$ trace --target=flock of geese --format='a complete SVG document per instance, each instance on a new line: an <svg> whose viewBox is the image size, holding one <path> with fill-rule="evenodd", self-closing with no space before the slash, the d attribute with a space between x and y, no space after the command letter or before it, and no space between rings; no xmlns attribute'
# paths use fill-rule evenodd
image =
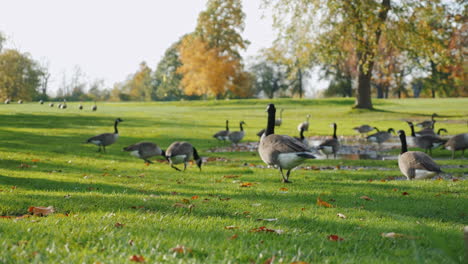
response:
<svg viewBox="0 0 468 264"><path fill-rule="evenodd" d="M57 107L60 109L67 109L66 99L64 99L63 102L58 104ZM97 106L95 101L94 104L91 108L92 111L97 111ZM4 104L9 104L11 103L11 99L7 98L4 102ZM79 111L80 110L83 110L84 108L81 102L78 106ZM49 107L54 107L55 105L55 103L54 102L50 102L49 105ZM18 104L22 104L24 102L21 99L17 101ZM44 100L40 99L42 100L39 100L39 104L44 104Z"/></svg>
<svg viewBox="0 0 468 264"><path fill-rule="evenodd" d="M446 149L452 151L452 160L455 155L455 151L461 151L464 159L464 150L468 148L468 132L456 135L447 140L440 138L440 132L447 132L447 129L440 129L435 134L434 127L436 114L429 120L416 124L424 129L416 133L412 122L407 122L411 129L411 136L416 146L422 148L427 152L413 151L408 151L405 131L400 129L397 133L401 143L401 150L398 160L400 171L409 179L427 179L441 172L440 166L427 154L434 148L442 146ZM276 119L276 108L274 104L268 104L266 111L268 115L266 128L257 133L260 138L258 149L261 159L268 165L278 168L284 183L290 183L289 177L292 170L307 160L316 158L304 135L304 131L308 131L310 115L307 115L306 121L299 124L297 128L300 133L300 137L295 137L275 134L275 127L282 124L282 108L280 112L280 118ZM173 142L166 150L161 149L157 144L144 141L122 148L132 155L143 160L148 163L152 163L148 158L160 155L167 160L172 168L182 171L173 165L184 163L184 172L189 161L194 160L201 172L202 160L194 146L188 142L182 141ZM114 133L105 133L90 138L84 143L92 143L99 147L98 151L106 151L105 147L115 143L118 138L118 124L124 120L117 118L114 123ZM385 131L379 131L378 128L367 125L362 125L353 129L364 135L374 130L378 131L366 137L368 141L381 144L389 139L395 131L392 127ZM240 131L229 131L229 121L226 119L226 129L216 133L212 136L219 140L231 142L236 145L246 136L243 128L244 120L239 123ZM332 153L335 159L340 146L336 133L338 124L332 123L333 133L332 137L322 142L317 148L328 157Z"/></svg>

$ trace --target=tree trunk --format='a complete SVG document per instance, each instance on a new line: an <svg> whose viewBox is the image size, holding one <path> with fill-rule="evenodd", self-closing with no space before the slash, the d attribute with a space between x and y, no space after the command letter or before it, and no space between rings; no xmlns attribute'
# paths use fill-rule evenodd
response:
<svg viewBox="0 0 468 264"><path fill-rule="evenodd" d="M299 90L299 97L302 98L303 96L303 91L302 76L302 70L300 69L298 70L298 74Z"/></svg>
<svg viewBox="0 0 468 264"><path fill-rule="evenodd" d="M367 70L366 74L365 72L364 74L363 65L359 66L358 81L358 85L356 93L356 103L354 107L354 108L365 109L373 109L372 103L371 100L371 69Z"/></svg>
<svg viewBox="0 0 468 264"><path fill-rule="evenodd" d="M377 98L382 99L380 98L384 98L384 96L383 85L381 84L376 84L377 92Z"/></svg>

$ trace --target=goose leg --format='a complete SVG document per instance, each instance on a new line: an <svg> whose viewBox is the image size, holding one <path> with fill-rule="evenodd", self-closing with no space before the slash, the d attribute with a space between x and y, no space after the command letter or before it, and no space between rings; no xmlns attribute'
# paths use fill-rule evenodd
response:
<svg viewBox="0 0 468 264"><path fill-rule="evenodd" d="M96 152L101 152L101 146L99 144L98 149L98 151Z"/></svg>
<svg viewBox="0 0 468 264"><path fill-rule="evenodd" d="M286 180L283 180L283 183L291 183L293 182L289 181L289 177L290 175L291 169L287 171L286 176Z"/></svg>
<svg viewBox="0 0 468 264"><path fill-rule="evenodd" d="M180 169L176 167L172 164L171 163L171 167L178 171L182 171Z"/></svg>
<svg viewBox="0 0 468 264"><path fill-rule="evenodd" d="M106 153L106 150L104 145L103 148L103 152Z"/></svg>
<svg viewBox="0 0 468 264"><path fill-rule="evenodd" d="M153 164L153 162L147 159L144 159L145 163Z"/></svg>
<svg viewBox="0 0 468 264"><path fill-rule="evenodd" d="M187 163L188 162L184 162L184 171L183 169L184 173L186 171Z"/></svg>

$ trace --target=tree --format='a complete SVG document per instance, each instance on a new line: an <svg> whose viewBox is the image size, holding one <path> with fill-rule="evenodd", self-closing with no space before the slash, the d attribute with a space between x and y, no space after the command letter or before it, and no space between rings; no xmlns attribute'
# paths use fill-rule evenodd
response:
<svg viewBox="0 0 468 264"><path fill-rule="evenodd" d="M134 100L146 101L150 101L155 97L155 93L153 84L152 79L152 70L147 66L146 62L140 62L140 68L133 76L128 83L129 87L129 93L130 97Z"/></svg>
<svg viewBox="0 0 468 264"><path fill-rule="evenodd" d="M169 100L175 100L181 98L183 95L183 91L180 87L180 83L182 78L182 74L176 71L182 64L179 57L179 47L181 42L180 40L170 46L165 52L163 57L158 64L153 76L157 87L156 91L156 95L158 99Z"/></svg>
<svg viewBox="0 0 468 264"><path fill-rule="evenodd" d="M381 37L385 36L388 41L388 45L394 46L401 50L412 50L417 52L418 56L427 56L442 62L445 56L437 48L437 43L433 41L434 32L426 30L417 30L420 24L428 23L430 11L434 5L438 7L444 6L440 0L413 0L401 1L389 0L371 1L351 0L347 1L331 0L326 2L315 0L263 0L266 5L273 8L275 25L281 32L280 39L284 39L292 46L303 46L304 44L291 38L292 33L299 31L312 35L310 48L319 62L335 64L339 56L335 56L337 50L343 51L341 47L343 42L351 42L354 48L351 52L355 53L357 58L357 79L356 108L372 109L371 92L371 82L373 70L376 59L376 53ZM303 30L304 26L308 28L307 32Z"/></svg>
<svg viewBox="0 0 468 264"><path fill-rule="evenodd" d="M29 54L23 54L15 50L8 49L0 53L0 95L4 98L10 98L14 100L18 99L27 100L34 100L38 94L38 90L40 86L40 77L43 73L38 65L34 60L30 58Z"/></svg>
<svg viewBox="0 0 468 264"><path fill-rule="evenodd" d="M288 88L287 79L287 72L286 66L261 58L259 62L256 63L250 67L250 71L254 77L254 87L257 92L262 92L269 98L273 98L279 91L284 90Z"/></svg>

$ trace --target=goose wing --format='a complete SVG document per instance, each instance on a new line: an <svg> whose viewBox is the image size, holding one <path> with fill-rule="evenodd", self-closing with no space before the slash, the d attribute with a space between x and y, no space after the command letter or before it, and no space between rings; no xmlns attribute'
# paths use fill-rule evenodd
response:
<svg viewBox="0 0 468 264"><path fill-rule="evenodd" d="M434 161L431 157L426 154L422 152L416 151L411 151L403 154L402 157L404 157L406 165L409 168L422 170L426 170L436 172L441 172L440 166L434 162Z"/></svg>

